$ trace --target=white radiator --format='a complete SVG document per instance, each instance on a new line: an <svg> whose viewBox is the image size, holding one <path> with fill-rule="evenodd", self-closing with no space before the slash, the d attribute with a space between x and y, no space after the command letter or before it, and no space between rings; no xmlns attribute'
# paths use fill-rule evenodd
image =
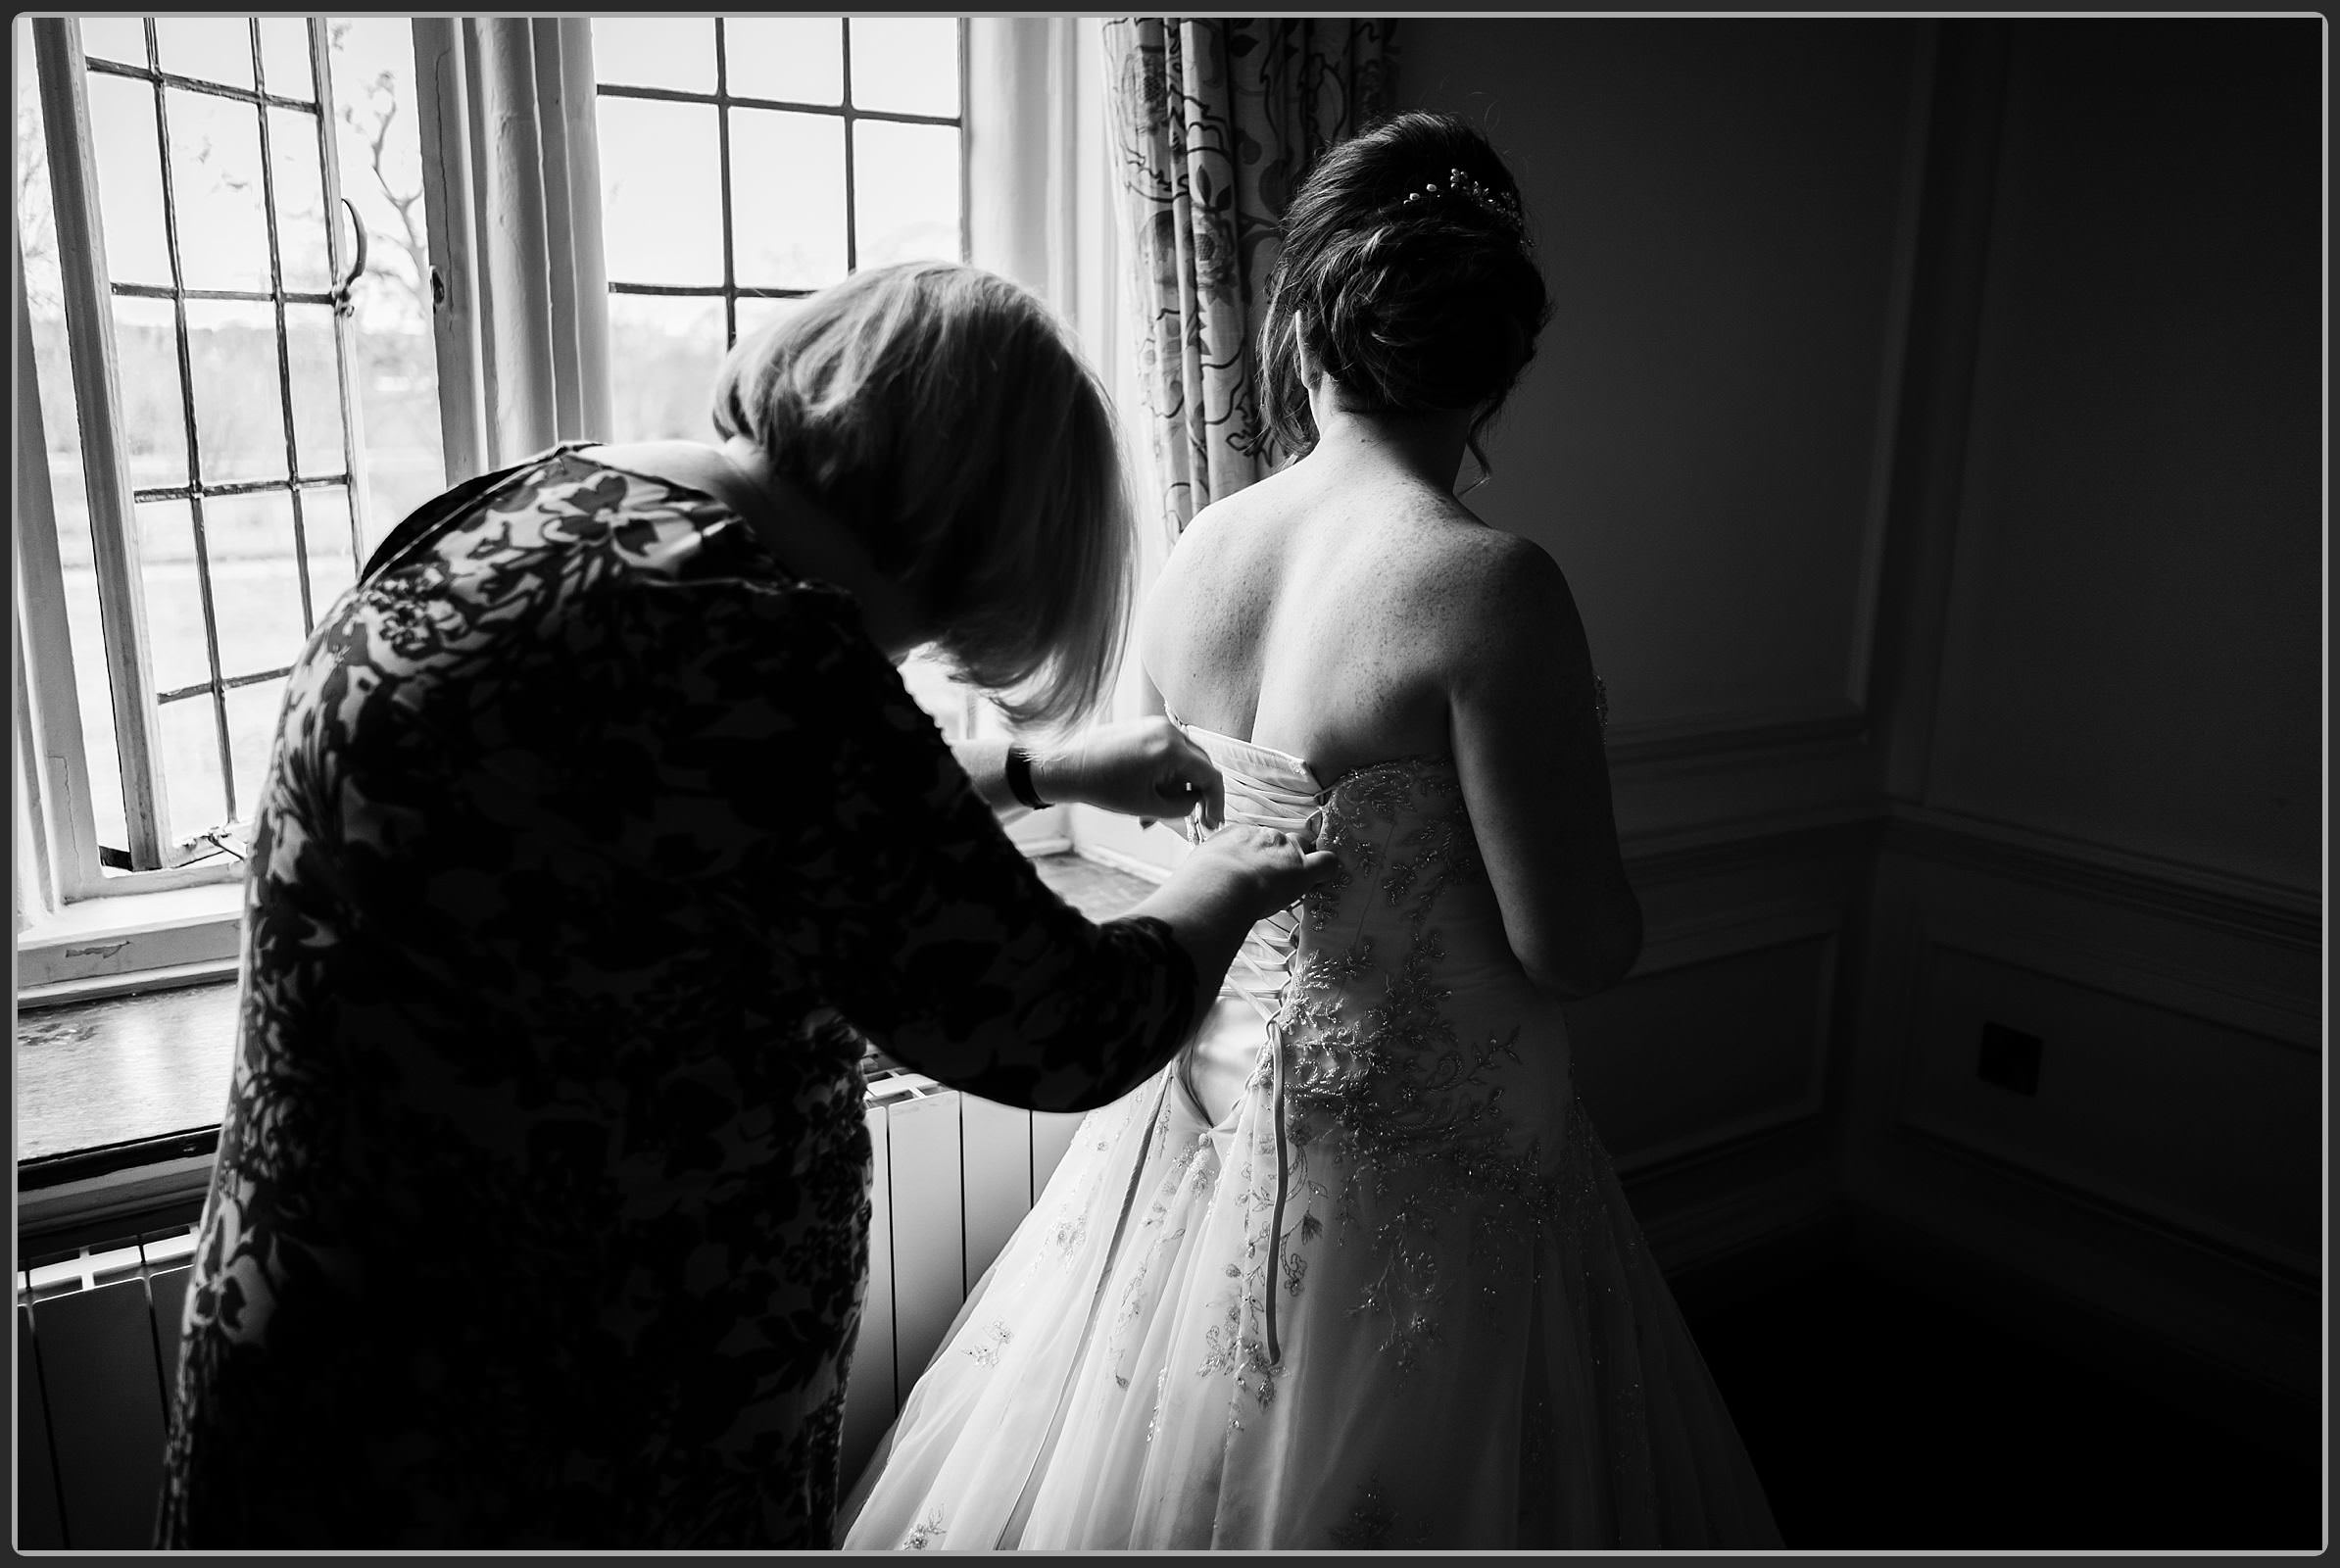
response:
<svg viewBox="0 0 2340 1568"><path fill-rule="evenodd" d="M986 1102L903 1069L873 1074L867 1114L874 1167L869 1295L849 1387L841 1450L842 1485L850 1490L909 1391L938 1348L966 1296L1038 1198L1068 1147L1081 1115L1029 1112Z"/></svg>
<svg viewBox="0 0 2340 1568"><path fill-rule="evenodd" d="M19 1272L17 1546L21 1549L143 1549L151 1546L160 1484L165 1416L178 1357L178 1330L195 1238L191 1227L130 1239ZM1053 1172L1081 1117L1025 1112L984 1102L900 1069L872 1069L867 1112L875 1174L868 1306L849 1392L842 1454L843 1485L853 1483L965 1298Z"/></svg>
<svg viewBox="0 0 2340 1568"><path fill-rule="evenodd" d="M177 1228L43 1264L18 1274L18 1548L140 1549L151 1547L160 1487L166 1402L178 1358L178 1329L195 1238L192 1228Z"/></svg>

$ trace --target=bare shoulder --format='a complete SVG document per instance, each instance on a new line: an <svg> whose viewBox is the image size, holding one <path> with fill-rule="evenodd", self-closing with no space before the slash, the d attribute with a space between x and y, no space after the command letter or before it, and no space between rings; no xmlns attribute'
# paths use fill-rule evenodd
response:
<svg viewBox="0 0 2340 1568"><path fill-rule="evenodd" d="M1284 514L1274 476L1202 508L1179 534L1159 571L1149 597L1153 607L1191 614L1195 601L1218 601L1230 595L1250 599L1267 587L1282 530L1274 524Z"/></svg>
<svg viewBox="0 0 2340 1568"><path fill-rule="evenodd" d="M1564 572L1547 551L1534 541L1487 525L1439 529L1436 547L1420 564L1426 600L1438 608L1438 618L1453 655L1475 660L1501 656L1518 648L1550 649L1557 632L1564 642L1582 636L1578 612Z"/></svg>
<svg viewBox="0 0 2340 1568"><path fill-rule="evenodd" d="M1202 507L1180 533L1176 549L1201 551L1220 547L1232 536L1249 530L1261 520L1283 514L1292 506L1287 481L1283 474L1271 474L1239 491Z"/></svg>
<svg viewBox="0 0 2340 1568"><path fill-rule="evenodd" d="M1256 638L1263 605L1273 594L1273 574L1262 569L1262 530L1244 525L1257 512L1247 490L1204 508L1184 527L1156 575L1139 614L1139 655L1149 678L1169 696L1184 693L1201 670L1243 664L1243 652Z"/></svg>

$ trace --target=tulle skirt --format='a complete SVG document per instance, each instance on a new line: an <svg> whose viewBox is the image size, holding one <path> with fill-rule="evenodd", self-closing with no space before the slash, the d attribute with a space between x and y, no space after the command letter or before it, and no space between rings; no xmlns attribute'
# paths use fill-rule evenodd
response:
<svg viewBox="0 0 2340 1568"><path fill-rule="evenodd" d="M1522 1214L1516 1193L1476 1190L1443 1165L1376 1161L1332 1136L1301 1145L1259 1081L1212 1125L1175 1063L1149 1084L1088 1116L1042 1198L975 1290L841 1514L846 1548L1371 1548L1766 1547L1779 1544L1758 1477L1572 1089L1553 1110L1546 1201Z"/></svg>

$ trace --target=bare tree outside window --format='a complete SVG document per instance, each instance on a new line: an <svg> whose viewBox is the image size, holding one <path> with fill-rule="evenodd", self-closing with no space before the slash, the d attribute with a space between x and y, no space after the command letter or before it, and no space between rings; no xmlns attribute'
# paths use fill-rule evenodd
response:
<svg viewBox="0 0 2340 1568"><path fill-rule="evenodd" d="M160 820L167 864L233 854L261 788L288 668L313 627L354 579L369 539L443 486L425 270L419 270L419 156L407 20L201 17L89 18L75 24L90 143L74 151L97 194L103 290L112 318L116 431L134 499L131 517L94 524L85 477L73 358L100 352L67 334L64 292L100 255L61 255L34 51L21 47L17 176L25 288L99 857L109 872L132 870L130 810ZM93 525L124 526L153 704L150 743L161 763L154 800L124 788L115 684L130 668L103 616ZM351 223L366 229L367 267L355 278L335 275L360 241Z"/></svg>
<svg viewBox="0 0 2340 1568"><path fill-rule="evenodd" d="M370 238L367 271L354 290L363 416L372 503L368 510L378 536L444 488L428 246L410 21L400 17L333 18L329 24L343 194L356 206Z"/></svg>

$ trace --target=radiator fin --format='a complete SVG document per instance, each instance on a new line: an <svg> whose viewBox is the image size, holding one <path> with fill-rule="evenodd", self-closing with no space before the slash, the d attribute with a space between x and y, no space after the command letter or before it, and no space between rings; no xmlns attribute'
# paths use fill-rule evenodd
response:
<svg viewBox="0 0 2340 1568"><path fill-rule="evenodd" d="M48 1394L52 1450L62 1494L66 1542L74 1550L151 1547L160 1487L165 1414L148 1290L144 1279L135 1277L37 1300L30 1305L34 1346Z"/></svg>
<svg viewBox="0 0 2340 1568"><path fill-rule="evenodd" d="M34 1348L30 1307L20 1305L18 1317L18 1429L19 1433L18 1544L20 1549L62 1548L66 1543L39 1361Z"/></svg>
<svg viewBox="0 0 2340 1568"><path fill-rule="evenodd" d="M840 1446L840 1485L849 1488L870 1457L893 1419L897 1406L895 1376L891 1207L888 1175L888 1117L884 1106L872 1105L866 1112L873 1166L868 1278L861 1319L849 1381Z"/></svg>

